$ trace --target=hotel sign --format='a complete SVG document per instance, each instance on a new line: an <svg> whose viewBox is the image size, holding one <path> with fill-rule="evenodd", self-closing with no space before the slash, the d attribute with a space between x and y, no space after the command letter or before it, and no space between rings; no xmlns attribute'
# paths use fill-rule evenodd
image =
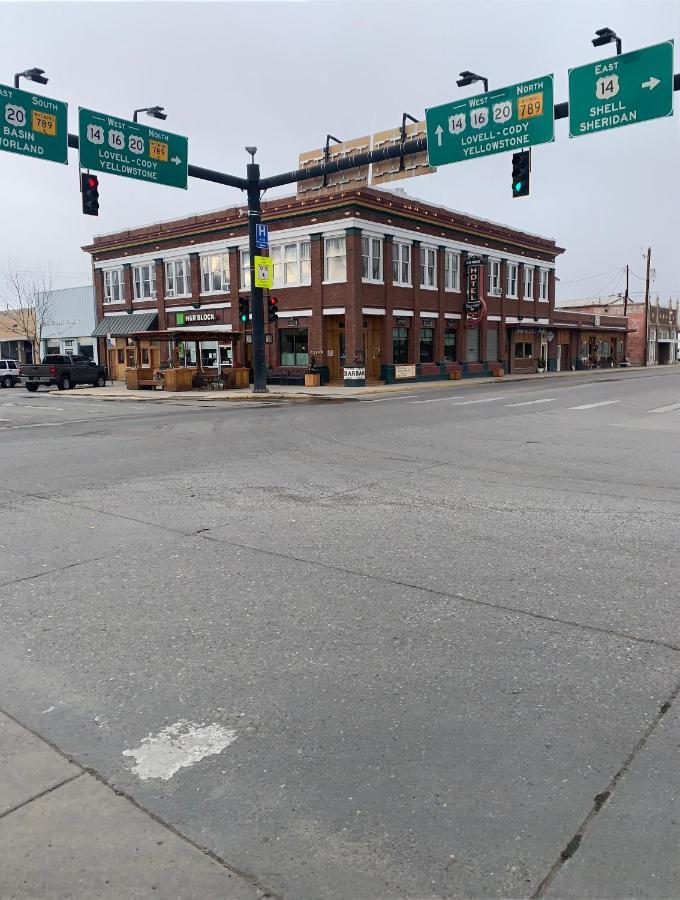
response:
<svg viewBox="0 0 680 900"><path fill-rule="evenodd" d="M482 259L478 256L470 256L467 260L467 298L464 306L465 318L465 323L467 328L474 328L480 325L484 317L485 311L485 306L480 295L480 288L479 284L483 263Z"/></svg>

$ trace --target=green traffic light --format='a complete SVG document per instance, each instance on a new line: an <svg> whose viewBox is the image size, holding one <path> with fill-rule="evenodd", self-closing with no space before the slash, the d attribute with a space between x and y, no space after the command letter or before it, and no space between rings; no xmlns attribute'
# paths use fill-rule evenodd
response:
<svg viewBox="0 0 680 900"><path fill-rule="evenodd" d="M515 192L519 192L522 188L522 183L521 181L515 183L514 188Z"/></svg>

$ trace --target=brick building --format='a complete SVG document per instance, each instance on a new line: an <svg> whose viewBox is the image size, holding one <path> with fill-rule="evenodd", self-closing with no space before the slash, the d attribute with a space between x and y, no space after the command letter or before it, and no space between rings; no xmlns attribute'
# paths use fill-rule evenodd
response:
<svg viewBox="0 0 680 900"><path fill-rule="evenodd" d="M645 366L645 335L648 337L647 365L663 365L678 363L678 343L680 336L678 325L678 303L662 307L658 298L649 304L649 322L647 322L645 303L628 301L625 305L629 331L627 345L627 357L632 366ZM610 316L623 316L624 301L620 294L611 297L559 302L559 309L596 315L600 321L605 321Z"/></svg>
<svg viewBox="0 0 680 900"><path fill-rule="evenodd" d="M499 366L510 372L533 372L542 358L551 369L562 365L554 321L555 259L562 251L555 241L412 199L402 193L364 187L322 196L278 199L263 203L262 220L269 225L279 320L267 328L267 364L274 372L281 367L304 372L312 361L333 380L342 380L345 368L365 369L366 379L443 375L454 368L471 376ZM238 296L249 295L250 281L246 208L242 206L97 237L84 249L92 255L100 359L107 359L112 376L122 378L125 368L140 363L132 335L149 334L141 343L142 365L156 366L174 352L183 363L210 366L251 364L250 326L239 323ZM473 266L477 271L481 321L468 314ZM563 340L570 363L576 357L571 324L565 323Z"/></svg>

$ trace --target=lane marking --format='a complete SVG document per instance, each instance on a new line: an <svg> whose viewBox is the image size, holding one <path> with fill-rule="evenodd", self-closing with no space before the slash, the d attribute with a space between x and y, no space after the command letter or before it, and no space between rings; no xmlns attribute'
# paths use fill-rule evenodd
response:
<svg viewBox="0 0 680 900"><path fill-rule="evenodd" d="M60 408L56 407L35 405L30 403L22 404L18 404L6 403L1 405L5 407L11 407L17 409L28 409L32 410L35 409L53 411L64 411L64 408Z"/></svg>
<svg viewBox="0 0 680 900"><path fill-rule="evenodd" d="M382 402L400 400L409 400L409 395L406 396L392 397L369 399L371 398L360 398L362 402ZM411 395L411 397L416 397L420 395Z"/></svg>
<svg viewBox="0 0 680 900"><path fill-rule="evenodd" d="M502 396L497 396L465 401L460 401L458 397L437 398L425 400L411 401L417 403L426 403L446 401L451 402L455 402L457 406L462 406L488 402L498 400L507 399L507 394Z"/></svg>
<svg viewBox="0 0 680 900"><path fill-rule="evenodd" d="M506 404L506 408L515 407L521 407L530 405L543 403L554 402L557 398L543 398L534 400L520 402L508 404Z"/></svg>
<svg viewBox="0 0 680 900"><path fill-rule="evenodd" d="M649 413L663 413L673 411L680 409L680 403L672 404L648 410Z"/></svg>
<svg viewBox="0 0 680 900"><path fill-rule="evenodd" d="M51 422L47 423L37 423L17 425L6 426L1 429L0 430L13 430L29 428L42 427L59 427L70 423L58 422ZM9 420L2 420L5 421L11 421Z"/></svg>
<svg viewBox="0 0 680 900"><path fill-rule="evenodd" d="M621 400L607 400L571 407L568 409L573 410L584 410L610 405L618 404Z"/></svg>
<svg viewBox="0 0 680 900"><path fill-rule="evenodd" d="M131 769L141 780L156 779L167 781L182 768L189 767L209 756L218 754L235 741L237 735L236 731L217 724L201 724L191 723L185 720L179 721L163 729L156 735L148 734L137 748L123 751L123 756L134 758L136 763Z"/></svg>

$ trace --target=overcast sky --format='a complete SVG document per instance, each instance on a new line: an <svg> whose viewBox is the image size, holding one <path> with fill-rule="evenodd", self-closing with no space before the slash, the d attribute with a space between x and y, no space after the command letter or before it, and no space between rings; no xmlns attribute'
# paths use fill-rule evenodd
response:
<svg viewBox="0 0 680 900"><path fill-rule="evenodd" d="M45 69L51 83L36 91L69 102L69 130L76 131L78 105L130 118L134 107L159 104L167 108L167 129L188 136L191 163L245 175L245 144L256 144L263 176L295 168L299 152L321 146L327 132L347 140L400 124L402 111L422 118L425 109L479 91L455 86L458 72L465 68L487 75L493 88L554 72L556 102L567 99L567 68L611 55L614 48L594 48L590 42L595 29L609 25L622 37L624 51L680 36L680 2L597 2L457 0L353 3L340 0L265 3L255 1L218 3L0 3L0 82L11 85L13 73L35 65ZM554 238L567 252L558 260L559 297L585 297L623 289L622 267L629 263L634 274L644 275L643 249L652 245L653 293L680 298L680 94L675 94L675 117L570 140L566 119L556 122L556 142L533 149L531 197L511 199L511 153L444 166L435 174L399 183L415 196ZM79 249L95 234L243 202L241 192L191 180L188 192L102 174L98 220L81 215L76 153L70 151L68 167L0 152L1 272L14 257L26 268L51 263L61 287L89 281L89 258ZM642 281L631 277L631 291L642 292Z"/></svg>

